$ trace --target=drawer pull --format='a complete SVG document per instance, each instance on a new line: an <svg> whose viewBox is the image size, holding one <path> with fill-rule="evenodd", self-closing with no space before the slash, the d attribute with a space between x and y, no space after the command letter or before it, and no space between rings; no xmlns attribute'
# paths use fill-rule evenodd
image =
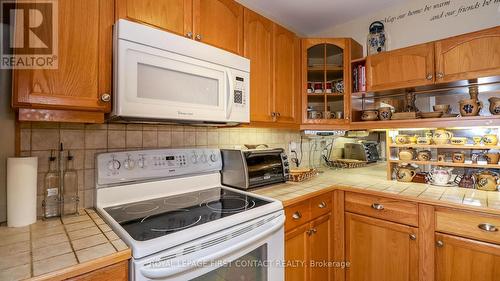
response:
<svg viewBox="0 0 500 281"><path fill-rule="evenodd" d="M373 209L378 210L384 210L384 206L381 204L377 203L373 203L371 206Z"/></svg>
<svg viewBox="0 0 500 281"><path fill-rule="evenodd" d="M445 245L444 244L443 241L439 240L437 241L436 242L436 247L441 248Z"/></svg>
<svg viewBox="0 0 500 281"><path fill-rule="evenodd" d="M494 232L498 231L498 228L494 225L487 223L482 223L478 225L478 229L479 228L484 231L490 232Z"/></svg>
<svg viewBox="0 0 500 281"><path fill-rule="evenodd" d="M316 228L312 228L311 230L313 234L317 233L317 229Z"/></svg>
<svg viewBox="0 0 500 281"><path fill-rule="evenodd" d="M322 202L318 204L318 207L320 208L324 208L328 205L326 203L322 201Z"/></svg>
<svg viewBox="0 0 500 281"><path fill-rule="evenodd" d="M299 220L302 216L300 212L299 211L295 211L297 212L294 212L292 216L293 220Z"/></svg>
<svg viewBox="0 0 500 281"><path fill-rule="evenodd" d="M413 233L409 235L410 240L416 240L417 238L416 234L413 234Z"/></svg>

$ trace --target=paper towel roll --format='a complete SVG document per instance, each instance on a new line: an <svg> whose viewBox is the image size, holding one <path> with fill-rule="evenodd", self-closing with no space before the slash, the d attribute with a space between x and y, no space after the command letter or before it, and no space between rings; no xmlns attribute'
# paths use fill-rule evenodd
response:
<svg viewBox="0 0 500 281"><path fill-rule="evenodd" d="M38 161L37 157L17 157L15 158L8 158L7 163L7 225L10 227L22 227L36 222L37 214L36 215L37 205L37 169Z"/></svg>

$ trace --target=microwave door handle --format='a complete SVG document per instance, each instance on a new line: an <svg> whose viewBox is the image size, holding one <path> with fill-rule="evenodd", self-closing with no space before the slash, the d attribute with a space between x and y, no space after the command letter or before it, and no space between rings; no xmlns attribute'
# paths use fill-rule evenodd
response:
<svg viewBox="0 0 500 281"><path fill-rule="evenodd" d="M229 255L240 251L249 246L253 245L262 239L267 237L282 228L285 220L284 216L280 216L273 224L271 227L255 235L251 238L226 248L211 255L206 256L197 260L187 263L183 266L154 267L150 266L140 268L141 273L147 278L152 279L165 279L170 277L193 269L199 264L210 264L210 262L219 260Z"/></svg>
<svg viewBox="0 0 500 281"><path fill-rule="evenodd" d="M226 71L227 85L228 85L227 89L226 106L226 119L229 119L231 115L233 103L231 97L231 96L234 92L234 87L232 79L232 74L230 70L229 69L227 70Z"/></svg>

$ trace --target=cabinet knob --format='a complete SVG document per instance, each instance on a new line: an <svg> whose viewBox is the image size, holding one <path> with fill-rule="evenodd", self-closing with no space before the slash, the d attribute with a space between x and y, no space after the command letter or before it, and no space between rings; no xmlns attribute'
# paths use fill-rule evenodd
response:
<svg viewBox="0 0 500 281"><path fill-rule="evenodd" d="M302 216L300 212L299 211L295 211L297 212L294 212L292 216L293 220L299 220Z"/></svg>
<svg viewBox="0 0 500 281"><path fill-rule="evenodd" d="M111 95L107 93L105 93L100 96L100 100L103 102L110 102L111 100Z"/></svg>
<svg viewBox="0 0 500 281"><path fill-rule="evenodd" d="M377 203L373 203L371 206L373 209L378 210L384 210L384 206L381 204Z"/></svg>
<svg viewBox="0 0 500 281"><path fill-rule="evenodd" d="M279 117L280 117L280 113L278 112L276 112L276 116Z"/></svg>
<svg viewBox="0 0 500 281"><path fill-rule="evenodd" d="M322 202L318 204L318 207L320 208L324 208L328 205L326 203L322 201Z"/></svg>
<svg viewBox="0 0 500 281"><path fill-rule="evenodd" d="M317 229L316 228L312 228L311 230L312 234L313 234L317 233Z"/></svg>
<svg viewBox="0 0 500 281"><path fill-rule="evenodd" d="M191 32L187 32L186 35L186 37L192 39L193 37L193 33Z"/></svg>
<svg viewBox="0 0 500 281"><path fill-rule="evenodd" d="M306 233L309 237L310 236L314 233L312 233L312 229L310 229L306 231Z"/></svg>
<svg viewBox="0 0 500 281"><path fill-rule="evenodd" d="M426 79L428 80L432 80L433 76L432 74L427 74Z"/></svg>
<svg viewBox="0 0 500 281"><path fill-rule="evenodd" d="M441 248L445 245L444 244L443 241L439 240L437 241L436 242L436 247Z"/></svg>
<svg viewBox="0 0 500 281"><path fill-rule="evenodd" d="M436 76L438 77L436 78L442 79L444 76L444 74L440 72L438 72Z"/></svg>
<svg viewBox="0 0 500 281"><path fill-rule="evenodd" d="M271 112L271 117L276 117L276 112Z"/></svg>
<svg viewBox="0 0 500 281"><path fill-rule="evenodd" d="M416 234L413 234L413 233L409 235L410 240L416 240L417 238Z"/></svg>
<svg viewBox="0 0 500 281"><path fill-rule="evenodd" d="M495 225L487 223L482 223L478 225L478 229L479 228L484 231L490 232L494 232L498 231L498 229Z"/></svg>
<svg viewBox="0 0 500 281"><path fill-rule="evenodd" d="M200 41L202 40L202 36L200 34L196 34L195 39L195 40Z"/></svg>

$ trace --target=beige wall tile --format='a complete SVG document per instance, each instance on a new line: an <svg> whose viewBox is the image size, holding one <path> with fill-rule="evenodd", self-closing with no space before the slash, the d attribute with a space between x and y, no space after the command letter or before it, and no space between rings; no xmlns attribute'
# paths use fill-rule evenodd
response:
<svg viewBox="0 0 500 281"><path fill-rule="evenodd" d="M126 144L125 142L126 138L126 131L120 131L112 130L108 130L107 134L108 144L108 148L125 148Z"/></svg>
<svg viewBox="0 0 500 281"><path fill-rule="evenodd" d="M127 130L126 133L126 147L129 148L138 148L142 147L142 131L131 131Z"/></svg>
<svg viewBox="0 0 500 281"><path fill-rule="evenodd" d="M89 190L85 190L84 193L84 198L83 207L86 208L90 208L94 206L94 197L95 187Z"/></svg>
<svg viewBox="0 0 500 281"><path fill-rule="evenodd" d="M85 133L85 148L88 149L98 149L107 148L107 131L105 130L86 130Z"/></svg>
<svg viewBox="0 0 500 281"><path fill-rule="evenodd" d="M219 134L216 130L212 130L207 132L207 145L217 145L219 142Z"/></svg>
<svg viewBox="0 0 500 281"><path fill-rule="evenodd" d="M84 188L85 190L90 189L95 187L95 173L94 175L95 170L93 169L88 169L84 170Z"/></svg>
<svg viewBox="0 0 500 281"><path fill-rule="evenodd" d="M184 145L182 146L191 147L192 147L196 145L196 132L193 130L189 130L184 132L183 141L184 139Z"/></svg>
<svg viewBox="0 0 500 281"><path fill-rule="evenodd" d="M125 130L126 128L126 124L125 124L112 123L108 124L108 130Z"/></svg>
<svg viewBox="0 0 500 281"><path fill-rule="evenodd" d="M64 145L64 149L83 149L84 147L84 130L62 130L60 131L61 137L61 141Z"/></svg>
<svg viewBox="0 0 500 281"><path fill-rule="evenodd" d="M59 130L53 129L33 129L31 139L31 150L42 150L59 149Z"/></svg>
<svg viewBox="0 0 500 281"><path fill-rule="evenodd" d="M196 134L196 139L195 141L197 146L203 146L208 144L208 138L207 131L205 130L203 131L197 131Z"/></svg>
<svg viewBox="0 0 500 281"><path fill-rule="evenodd" d="M27 151L31 150L31 129L21 129L20 132L20 150L23 151Z"/></svg>
<svg viewBox="0 0 500 281"><path fill-rule="evenodd" d="M171 146L174 147L181 147L186 146L186 142L187 143L184 137L184 132L172 131L172 139ZM192 134L194 134L193 132Z"/></svg>
<svg viewBox="0 0 500 281"><path fill-rule="evenodd" d="M157 130L144 130L142 134L143 138L142 142L142 146L145 148L154 148L158 147L158 134Z"/></svg>
<svg viewBox="0 0 500 281"><path fill-rule="evenodd" d="M60 123L60 128L63 129L67 129L84 130L85 128L85 124L79 123Z"/></svg>
<svg viewBox="0 0 500 281"><path fill-rule="evenodd" d="M171 135L172 137L172 132L170 131L158 131L158 147L162 148L169 147L172 145L172 140Z"/></svg>

